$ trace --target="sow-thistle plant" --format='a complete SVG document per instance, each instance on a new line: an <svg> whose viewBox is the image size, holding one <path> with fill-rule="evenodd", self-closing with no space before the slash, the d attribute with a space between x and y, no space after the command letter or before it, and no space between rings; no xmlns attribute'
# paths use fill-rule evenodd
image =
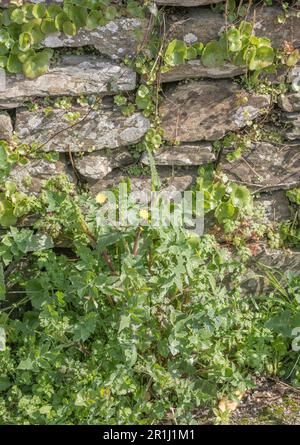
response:
<svg viewBox="0 0 300 445"><path fill-rule="evenodd" d="M200 406L215 408L235 405L237 398L254 385L251 374L277 374L299 386L300 371L289 333L281 329L286 319L286 307L290 310L289 326L294 327L299 310L291 296L299 294L299 277L289 277L283 299L281 294L246 298L242 287L245 276L245 263L251 252L235 237L233 245L238 246L236 258L224 244L219 245L213 235L196 236L180 227L143 225L119 227L102 223L101 211L109 201L105 192L92 196L76 189L63 174L45 181L38 196L21 194L7 178L14 164L28 162L30 151L25 145L14 150L6 142L0 142L0 225L7 230L1 234L0 255L0 424L100 424L162 423L167 420L176 423L195 423ZM162 60L168 68L200 56L205 66L216 66L227 60L246 66L256 74L273 66L277 56L268 39L254 37L250 25L245 22L238 28L232 27L217 41L189 46L177 40L170 43L164 56L156 40L131 63L139 74L146 76L145 82L138 87L135 101L120 94L114 95L114 102L125 116L139 110L150 118L151 126L137 150L148 153L154 191L161 187L152 153L163 144L163 134L156 114L159 88L156 82ZM64 1L63 5L30 4L1 10L0 57L2 66L10 73L21 72L31 78L46 72L52 52L41 48L44 37L57 31L73 37L82 26L90 29L103 24L123 13L142 18L143 10L136 1L127 2L126 11L117 9L105 0ZM253 212L253 200L248 188L234 184L209 168L200 170L196 188L204 193L205 213L212 212L227 232L241 228L238 224ZM46 113L51 113L53 106L65 109L70 122L79 117L68 98L59 98L56 103L46 103ZM144 223L151 223L149 210L131 205ZM35 217L31 227L14 227L26 215ZM227 143L231 146L238 142L242 150L247 140L229 137ZM289 200L298 203L298 191L289 192ZM81 98L82 104L87 105L86 99Z"/></svg>
<svg viewBox="0 0 300 445"><path fill-rule="evenodd" d="M199 406L217 408L225 398L228 402L254 385L250 373L279 373L283 377L292 371L291 378L294 384L300 383L299 367L293 368L297 354L291 350L289 333L281 334L282 313L287 301L276 293L276 298L259 298L259 305L252 299L248 300L240 291L245 267L240 258L235 259L227 248L218 245L212 236L197 237L180 228L166 227L120 228L98 225L97 214L103 202L101 195L94 198L86 194L77 194L72 184L61 176L49 180L44 184L35 213L39 219L32 228L12 228L2 236L0 255L2 265L0 269L0 423L37 424L162 423L169 419L172 405L177 423L196 423ZM289 280L287 293L292 294L300 285L295 276ZM69 249L54 249L54 236L68 243ZM290 305L292 327L297 315L297 307ZM146 220L148 216L145 210L139 215Z"/></svg>

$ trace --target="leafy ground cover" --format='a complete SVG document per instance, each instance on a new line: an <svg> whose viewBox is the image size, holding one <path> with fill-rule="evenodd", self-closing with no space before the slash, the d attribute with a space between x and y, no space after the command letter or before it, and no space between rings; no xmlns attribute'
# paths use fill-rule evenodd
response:
<svg viewBox="0 0 300 445"><path fill-rule="evenodd" d="M213 236L196 237L178 228L127 227L119 231L102 225L99 213L103 200L76 194L73 186L60 176L47 182L35 207L38 218L33 228L11 228L2 238L0 255L5 266L6 299L2 303L1 320L0 389L0 423L33 424L159 423L168 420L179 423L197 423L197 410L205 405L222 421L228 413L228 401L237 402L254 383L253 376L266 374L288 379L290 384L299 385L298 353L293 350L291 330L299 321L299 300L300 278L291 274L284 285L273 292L255 299L244 294L241 284L245 266L239 257L217 243ZM69 247L53 247L59 239ZM226 398L225 408L219 403Z"/></svg>
<svg viewBox="0 0 300 445"><path fill-rule="evenodd" d="M7 178L13 165L24 164L34 157L47 156L36 148L19 145L17 139L13 145L0 141L0 224L2 228L0 253L0 424L25 424L230 423L266 423L300 423L296 408L300 375L298 339L300 322L300 275L281 276L272 271L268 275L273 288L260 295L251 295L242 288L248 261L252 254L250 241L270 238L275 248L299 242L299 229L294 220L291 226L271 229L256 223L252 195L246 187L228 182L212 168L200 169L196 190L204 192L205 213L212 213L222 228L218 233L197 237L178 227L127 226L120 228L102 224L101 210L106 201L105 195L93 197L60 176L46 182L39 195L24 195ZM163 144L158 112L160 85L156 82L158 73L198 57L206 67L222 65L225 60L248 67L251 75L242 79L247 87L267 88L258 81L261 74L274 73L279 64L291 67L299 60L299 51L289 48L282 52L273 49L269 39L255 37L252 25L244 20L246 13L232 1L228 3L231 24L240 12L243 22L233 26L216 41L194 46L176 39L166 44L154 31L152 39L135 60L125 60L146 82L138 86L135 99L116 94L113 101L124 115L130 115L137 109L150 118L152 126L136 150L137 159L143 151L148 151L153 186L158 188L159 180L151 153ZM30 5L1 12L0 65L11 73L23 73L31 79L47 71L52 51L40 50L40 42L56 29L72 37L82 27L93 28L121 15L139 17L143 15L138 3L130 0L126 9L118 10L107 1L97 2L86 1L81 10L77 2L65 1L64 10L57 6ZM240 156L250 137L239 133L215 144L219 153L226 145L235 150L228 155L233 159ZM46 116L56 106L68 110L73 108L71 98L59 98L54 105L48 97ZM288 192L289 201L299 206L299 188ZM146 220L150 217L145 209L131 208ZM262 404L259 390L269 394L267 402ZM149 11L159 21L158 10L150 5ZM277 96L282 90L269 87L267 91ZM70 121L78 119L78 114L69 111ZM46 159L58 159L51 152ZM38 107L37 101L30 106Z"/></svg>

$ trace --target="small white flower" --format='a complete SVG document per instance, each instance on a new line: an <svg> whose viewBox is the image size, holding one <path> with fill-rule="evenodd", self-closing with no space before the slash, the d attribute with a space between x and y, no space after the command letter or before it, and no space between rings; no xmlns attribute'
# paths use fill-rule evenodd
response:
<svg viewBox="0 0 300 445"><path fill-rule="evenodd" d="M189 33L184 36L184 42L188 44L192 44L198 41L198 39L196 35L192 33Z"/></svg>

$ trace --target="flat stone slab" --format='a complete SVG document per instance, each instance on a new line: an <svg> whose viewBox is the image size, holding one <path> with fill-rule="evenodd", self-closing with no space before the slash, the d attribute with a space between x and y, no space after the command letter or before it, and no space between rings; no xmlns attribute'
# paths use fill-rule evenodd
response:
<svg viewBox="0 0 300 445"><path fill-rule="evenodd" d="M105 178L112 170L121 166L124 166L134 162L133 156L128 149L116 149L109 153L104 153L104 150L86 155L81 158L74 159L75 166L78 171L84 178L89 179L99 180Z"/></svg>
<svg viewBox="0 0 300 445"><path fill-rule="evenodd" d="M43 97L65 95L72 96L96 94L105 95L113 94L117 91L130 91L135 89L136 85L136 73L128 67L98 56L71 56L64 56L58 65L52 66L47 73L31 80L26 78L22 74L16 75L6 76L6 83L5 88L0 90L0 108L13 108L22 105L25 101L35 97ZM112 91L112 83L114 87L114 91Z"/></svg>
<svg viewBox="0 0 300 445"><path fill-rule="evenodd" d="M128 117L123 116L121 113L113 109L88 112L83 109L78 109L81 116L77 121L71 122L66 119L66 112L61 110L54 110L50 115L46 116L43 111L31 112L25 109L18 109L16 115L16 123L15 130L21 142L29 145L36 143L41 150L48 151L68 152L69 150L73 152L100 150L104 148L115 148L130 145L139 142L146 132L150 125L149 120L139 113L135 113Z"/></svg>
<svg viewBox="0 0 300 445"><path fill-rule="evenodd" d="M12 137L13 132L13 128L11 119L8 113L4 112L5 111L0 111L0 140L5 140L10 141Z"/></svg>
<svg viewBox="0 0 300 445"><path fill-rule="evenodd" d="M255 191L264 191L293 188L300 185L300 145L292 145L276 146L270 143L258 142L252 144L252 147L243 151L242 157L233 162L226 161L226 152L222 155L219 167L221 171L227 175L230 180L243 184Z"/></svg>
<svg viewBox="0 0 300 445"><path fill-rule="evenodd" d="M211 144L207 143L200 144L188 144L176 146L167 146L163 147L154 153L154 158L156 165L174 165L178 166L185 165L202 165L211 162L215 161L215 154L213 153ZM146 153L144 153L141 159L141 162L146 165L149 165L149 161L148 157Z"/></svg>
<svg viewBox="0 0 300 445"><path fill-rule="evenodd" d="M224 0L154 0L157 5L178 6L187 7L191 7L209 5L217 3L219 3Z"/></svg>
<svg viewBox="0 0 300 445"><path fill-rule="evenodd" d="M164 167L157 167L158 172L162 185L162 191L173 193L180 192L190 189L197 176L197 172L173 172L172 169ZM92 194L95 195L108 189L117 187L122 182L126 181L129 175L119 170L114 170L104 179L97 181L89 181L89 188ZM130 175L131 191L136 192L145 192L150 193L152 189L151 179L148 175L138 177Z"/></svg>
<svg viewBox="0 0 300 445"><path fill-rule="evenodd" d="M162 120L162 126L164 130L164 139L170 141L192 142L204 140L209 141L214 141L220 139L229 131L235 131L248 125L269 107L270 99L268 96L259 94L250 94L231 81L221 80L219 81L194 81L187 84L180 84L174 88L170 88L165 95L165 99L160 108L160 113Z"/></svg>
<svg viewBox="0 0 300 445"><path fill-rule="evenodd" d="M0 0L0 7L3 8L9 7L10 5L15 6L22 6L23 4L30 3L61 3L64 1L62 0Z"/></svg>
<svg viewBox="0 0 300 445"><path fill-rule="evenodd" d="M292 217L291 207L285 191L280 190L269 193L263 193L258 197L256 197L254 201L255 205L262 205L265 211L265 215L264 219L262 223L282 222L288 220Z"/></svg>
<svg viewBox="0 0 300 445"><path fill-rule="evenodd" d="M285 111L288 112L300 112L300 93L290 93L288 94L283 94L279 96L278 103L281 108Z"/></svg>
<svg viewBox="0 0 300 445"><path fill-rule="evenodd" d="M179 81L184 79L197 78L208 78L215 79L232 78L240 75L245 72L245 68L231 64L226 62L223 66L210 68L204 66L199 59L194 59L196 60L191 60L184 64L176 66L167 72L161 74L160 79L162 83Z"/></svg>
<svg viewBox="0 0 300 445"><path fill-rule="evenodd" d="M271 249L266 246L260 246L260 251L252 258L248 264L248 269L243 282L242 286L248 294L250 293L258 295L263 294L267 291L274 289L271 285L267 276L266 271L270 271L270 267L273 272L277 271L281 273L275 276L280 280L283 273L285 273L289 271L298 273L300 268L300 250L280 249Z"/></svg>
<svg viewBox="0 0 300 445"><path fill-rule="evenodd" d="M63 33L54 33L47 36L43 42L43 46L52 48L69 47L75 47L92 46L102 54L107 56L114 60L123 60L125 56L134 56L145 31L147 26L147 21L135 18L120 18L91 30L84 28L79 29L77 34L73 37L68 36Z"/></svg>
<svg viewBox="0 0 300 445"><path fill-rule="evenodd" d="M65 159L62 155L59 161L55 162L51 162L43 159L31 160L24 166L18 165L14 166L10 174L9 178L16 183L18 190L24 193L39 193L39 192L44 181L49 179L54 176L62 173L67 175L70 180L73 180L73 176L71 171L68 167Z"/></svg>
<svg viewBox="0 0 300 445"><path fill-rule="evenodd" d="M290 128L285 131L284 134L285 139L292 141L295 141L300 140L300 113L286 113L284 119L284 121Z"/></svg>
<svg viewBox="0 0 300 445"><path fill-rule="evenodd" d="M287 82L293 83L294 81L297 82L297 81L300 82L300 65L298 61L297 65L296 65L290 69L287 78Z"/></svg>
<svg viewBox="0 0 300 445"><path fill-rule="evenodd" d="M183 11L179 10L169 16L167 20L169 35L169 39L177 38L186 41L186 43L195 43L196 41L206 43L213 39L217 39L224 30L226 25L224 16L213 11L209 8L195 8ZM300 47L300 17L297 17L297 11L289 11L289 15L283 23L279 23L278 19L283 13L282 9L274 6L270 7L264 5L251 8L247 17L247 21L254 22L254 27L255 35L271 39L272 45L277 48L281 48L285 40L288 41L295 47Z"/></svg>

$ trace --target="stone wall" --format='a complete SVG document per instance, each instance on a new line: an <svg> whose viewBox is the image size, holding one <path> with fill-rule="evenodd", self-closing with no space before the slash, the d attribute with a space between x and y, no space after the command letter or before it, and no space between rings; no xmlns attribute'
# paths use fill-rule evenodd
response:
<svg viewBox="0 0 300 445"><path fill-rule="evenodd" d="M13 143L38 144L40 150L60 152L60 158L56 163L34 159L25 166L17 166L10 175L22 191L38 192L44 179L63 172L74 178L74 168L77 177L95 194L116 184L124 177L131 176L133 188L142 189L150 187L147 153L142 153L136 159L135 146L145 135L152 122L140 112L125 117L114 103L113 95L123 93L130 97L142 81L133 70L123 63L124 58L136 56L143 33L149 32L148 19L122 17L93 30L81 29L75 38L56 33L43 40L42 46L59 49L60 56L55 59L47 73L33 80L26 79L21 75L6 76L6 85L0 90L0 138ZM156 166L165 186L183 190L192 186L197 176L198 167L213 162L216 168L225 173L229 179L246 186L258 194L256 200L264 205L271 220L282 221L293 217L293 211L283 190L300 186L300 92L283 94L274 100L270 92L249 92L236 81L246 69L226 62L223 67L207 68L198 60L193 60L162 74L163 92L159 111L165 144L155 153ZM226 25L224 15L210 8L222 0L156 0L157 7L165 7L166 36L170 40L177 38L189 43L207 42L218 37ZM254 22L256 35L270 38L274 47L280 49L287 41L295 48L300 47L300 17L292 13L282 22L277 19L282 12L279 6L268 7L258 2L258 6L250 7L247 18ZM276 124L284 138L284 144L261 140L250 145L238 161L228 162L225 150L217 156L212 144L232 131L237 132L250 128L254 122L263 122L267 130L274 127L274 114L277 120ZM79 106L74 99L72 110L54 109L48 114L45 98L57 98L70 95L75 99L82 96L100 98L98 108L91 111L88 106ZM271 76L275 86L284 81L291 82L299 76L300 67ZM286 256L294 269L299 266L299 253L293 252ZM135 178L128 167L139 164L140 172ZM263 246L260 255L266 254L267 260L276 255ZM69 111L80 113L78 119L70 124ZM34 178L29 185L23 180L28 176ZM290 255L294 255L298 261L290 261ZM5 8L8 2L2 1L0 5Z"/></svg>

